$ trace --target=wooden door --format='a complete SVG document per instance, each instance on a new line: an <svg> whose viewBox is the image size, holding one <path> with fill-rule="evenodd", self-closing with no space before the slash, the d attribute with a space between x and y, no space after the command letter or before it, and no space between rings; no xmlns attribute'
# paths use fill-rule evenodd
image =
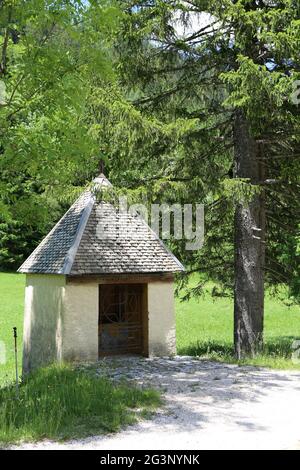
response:
<svg viewBox="0 0 300 470"><path fill-rule="evenodd" d="M144 304L143 299L144 286L141 284L106 284L99 286L99 356L131 353L134 354L143 354L143 308Z"/></svg>

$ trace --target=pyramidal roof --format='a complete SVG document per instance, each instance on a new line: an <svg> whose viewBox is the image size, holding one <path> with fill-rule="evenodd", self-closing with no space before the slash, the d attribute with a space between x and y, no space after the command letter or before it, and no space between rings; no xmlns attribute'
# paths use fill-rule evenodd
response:
<svg viewBox="0 0 300 470"><path fill-rule="evenodd" d="M128 212L117 211L108 203L97 200L96 195L97 191L113 186L102 173L93 180L91 187L82 194L21 266L18 271L24 273L35 273L76 275L99 274L152 273L169 273L183 271L184 267L143 220L139 216Z"/></svg>

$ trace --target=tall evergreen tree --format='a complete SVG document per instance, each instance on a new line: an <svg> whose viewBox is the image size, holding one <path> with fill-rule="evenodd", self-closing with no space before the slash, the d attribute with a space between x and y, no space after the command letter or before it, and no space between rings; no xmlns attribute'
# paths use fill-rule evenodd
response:
<svg viewBox="0 0 300 470"><path fill-rule="evenodd" d="M167 197L171 197L170 186L177 182L176 196L183 201L205 202L207 207L206 241L202 252L186 253L186 259L191 271L197 270L234 288L234 338L237 357L256 354L262 347L265 281L276 286L284 282L289 283L295 296L299 295L299 252L296 247L299 230L299 109L291 100L293 85L299 76L299 47L300 35L299 4L297 0L184 0L159 0L135 1L129 0L121 3L127 14L118 42L121 76L134 105L147 120L156 119L161 123L162 135L171 137L170 141L156 138L157 123L152 137L147 140L153 158L149 161L135 147L133 181L140 170L144 184L151 170ZM140 141L140 148L145 152L145 146Z"/></svg>

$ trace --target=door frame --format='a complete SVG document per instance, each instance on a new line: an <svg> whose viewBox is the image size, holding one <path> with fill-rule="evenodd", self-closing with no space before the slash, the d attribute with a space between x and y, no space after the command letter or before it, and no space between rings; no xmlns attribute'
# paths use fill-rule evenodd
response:
<svg viewBox="0 0 300 470"><path fill-rule="evenodd" d="M141 352L136 354L143 356L148 357L149 353L149 324L148 301L148 284L142 281L140 282L136 282L136 278L134 282L130 280L121 282L104 282L98 284L98 358L100 359L106 357L117 355L130 355L130 352L123 353L118 351L114 352L112 351L108 353L102 353L100 349L100 319L101 297L100 293L103 286L108 285L127 285L138 284L142 286L142 297L141 301L142 305L141 318L141 341L142 343Z"/></svg>

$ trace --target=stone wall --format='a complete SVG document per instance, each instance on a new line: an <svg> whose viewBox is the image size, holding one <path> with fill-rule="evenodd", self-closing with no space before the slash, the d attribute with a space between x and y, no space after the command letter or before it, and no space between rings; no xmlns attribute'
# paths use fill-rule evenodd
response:
<svg viewBox="0 0 300 470"><path fill-rule="evenodd" d="M85 282L66 281L65 275L31 275L26 276L24 331L24 342L23 369L25 373L36 367L57 361L96 361L98 357L98 341L99 283L95 281ZM150 356L168 356L176 353L174 302L173 281L156 281L148 283L148 351Z"/></svg>
<svg viewBox="0 0 300 470"><path fill-rule="evenodd" d="M148 301L149 323L148 338L149 336L149 356L167 356L176 354L175 312L174 301L174 287L172 281L168 282L152 282L148 284Z"/></svg>
<svg viewBox="0 0 300 470"><path fill-rule="evenodd" d="M98 357L98 294L99 288L98 284L94 282L76 283L68 282L65 289L64 304L64 311L62 353L63 359L67 361L96 361Z"/></svg>
<svg viewBox="0 0 300 470"><path fill-rule="evenodd" d="M23 372L26 373L32 369L61 359L62 355L62 330L63 300L66 278L62 275L48 275L28 274L26 277L25 300L24 322L23 343Z"/></svg>

